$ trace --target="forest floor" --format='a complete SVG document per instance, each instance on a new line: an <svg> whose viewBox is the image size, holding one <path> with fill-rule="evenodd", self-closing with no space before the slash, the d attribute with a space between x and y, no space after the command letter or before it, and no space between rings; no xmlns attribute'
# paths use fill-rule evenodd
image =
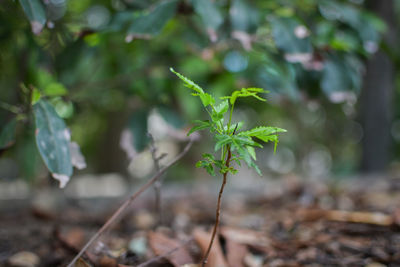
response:
<svg viewBox="0 0 400 267"><path fill-rule="evenodd" d="M269 194L253 194L228 191L223 200L221 227L207 265L211 267L306 266L365 266L369 267L400 266L400 178L390 178L347 180L339 183L325 182L305 182L295 177L286 177L279 181L280 186ZM91 246L76 266L122 267L127 266L201 266L193 264L199 262L208 245L215 216L217 186L214 190L192 190L177 194L164 194L162 216L154 212L153 192L149 192L135 202L128 212ZM90 212L90 208L82 208L78 202L70 201L69 205L57 210L45 210L33 205L24 205L16 208L12 202L0 214L0 266L66 266L90 237L99 229L119 205L115 201L100 212Z"/></svg>

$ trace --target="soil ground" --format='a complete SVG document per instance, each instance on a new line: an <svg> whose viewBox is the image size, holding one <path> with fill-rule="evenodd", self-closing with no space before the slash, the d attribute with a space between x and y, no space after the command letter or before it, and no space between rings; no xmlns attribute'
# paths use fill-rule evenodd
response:
<svg viewBox="0 0 400 267"><path fill-rule="evenodd" d="M279 187L269 189L269 193L229 192L224 196L221 225L217 242L213 249L207 266L251 267L264 266L363 266L371 267L400 266L400 178L366 178L335 183L329 182L305 182L295 177L285 177L278 181ZM205 250L210 237L210 231L214 221L217 185L211 184L212 190L198 190L194 187L182 193L166 193L163 198L163 210L160 223L160 215L154 212L153 192L148 192L135 202L130 210L90 248L76 266L196 266ZM121 200L102 199L86 202L71 200L55 210L44 209L33 204L13 202L3 203L0 218L0 266L66 266L84 244L117 208ZM165 192L179 192L179 187L167 187ZM94 211L90 205L103 206Z"/></svg>

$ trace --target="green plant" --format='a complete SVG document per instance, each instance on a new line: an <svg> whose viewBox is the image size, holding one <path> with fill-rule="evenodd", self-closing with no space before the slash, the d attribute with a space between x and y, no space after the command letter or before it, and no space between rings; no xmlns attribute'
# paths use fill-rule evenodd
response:
<svg viewBox="0 0 400 267"><path fill-rule="evenodd" d="M256 156L255 147L262 147L260 141L266 143L271 142L275 143L274 152L278 142L278 133L286 132L286 130L277 127L261 126L245 131L240 131L244 122L233 122L233 112L237 98L248 97L252 97L262 101L267 101L258 94L267 93L264 89L258 88L244 88L233 92L231 96L222 96L218 105L216 99L211 95L207 93L198 85L181 74L175 71L171 68L170 70L180 78L184 83L184 85L194 91L191 95L199 97L210 118L209 120L195 120L196 125L187 133L189 135L196 131L208 129L214 136L215 142L214 150L221 154L219 159L215 158L213 154L207 153L202 154L203 160L198 161L195 167L200 167L205 168L208 173L214 176L216 168L223 175L223 179L217 202L216 219L208 249L203 257L202 266L206 264L215 236L219 223L221 200L222 195L227 179L228 173L236 174L237 169L230 163L234 161L240 167L242 160L250 167L255 169L261 176L261 172L256 163Z"/></svg>

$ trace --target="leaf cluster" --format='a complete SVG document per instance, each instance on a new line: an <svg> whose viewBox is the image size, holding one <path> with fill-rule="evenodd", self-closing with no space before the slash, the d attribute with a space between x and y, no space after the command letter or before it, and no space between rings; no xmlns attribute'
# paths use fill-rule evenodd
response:
<svg viewBox="0 0 400 267"><path fill-rule="evenodd" d="M203 154L203 160L198 161L195 167L200 167L205 168L210 175L215 175L215 169L218 169L220 173L225 173L230 172L234 174L238 171L230 165L230 161L235 161L240 167L243 160L249 167L254 168L261 176L261 171L255 162L256 158L255 147L263 148L262 143L274 142L274 152L279 141L279 134L287 131L281 128L268 126L261 126L245 131L240 131L244 122L232 123L232 116L236 101L240 97L252 97L265 102L266 100L259 94L268 92L261 88L243 88L234 92L229 96L220 97L218 105L215 98L211 95L207 93L198 85L186 77L171 68L170 70L182 80L185 86L192 90L192 95L199 97L205 109L209 115L209 120L198 120L194 121L195 126L190 129L188 136L194 132L208 129L214 136L215 141L214 152L221 152L221 158L217 159L211 154L207 153Z"/></svg>

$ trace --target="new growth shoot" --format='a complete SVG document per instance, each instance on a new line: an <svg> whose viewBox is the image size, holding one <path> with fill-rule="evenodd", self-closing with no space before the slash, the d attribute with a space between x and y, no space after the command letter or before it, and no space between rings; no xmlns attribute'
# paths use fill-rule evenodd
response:
<svg viewBox="0 0 400 267"><path fill-rule="evenodd" d="M274 142L274 153L278 142L278 134L287 131L277 127L265 126L261 126L245 131L241 131L244 122L237 122L233 123L233 112L237 98L252 97L260 101L267 101L259 95L268 92L261 88L243 88L234 92L229 96L221 97L217 103L216 99L211 95L207 93L198 85L178 72L171 68L170 70L182 80L185 86L192 90L192 95L199 97L205 110L209 116L209 120L198 120L194 121L195 125L188 133L188 135L200 130L208 130L214 135L215 143L214 150L221 155L217 159L213 154L207 153L202 154L203 159L197 162L196 167L204 167L209 174L215 176L215 169L223 176L222 186L219 193L216 212L216 221L213 230L212 236L207 250L202 260L202 267L206 264L216 233L219 223L221 199L228 173L236 174L237 169L231 165L232 160L236 162L239 167L243 160L250 168L254 168L259 175L262 173L256 164L256 156L255 147L263 148L261 143ZM225 120L225 114L229 112L229 116L227 122Z"/></svg>

